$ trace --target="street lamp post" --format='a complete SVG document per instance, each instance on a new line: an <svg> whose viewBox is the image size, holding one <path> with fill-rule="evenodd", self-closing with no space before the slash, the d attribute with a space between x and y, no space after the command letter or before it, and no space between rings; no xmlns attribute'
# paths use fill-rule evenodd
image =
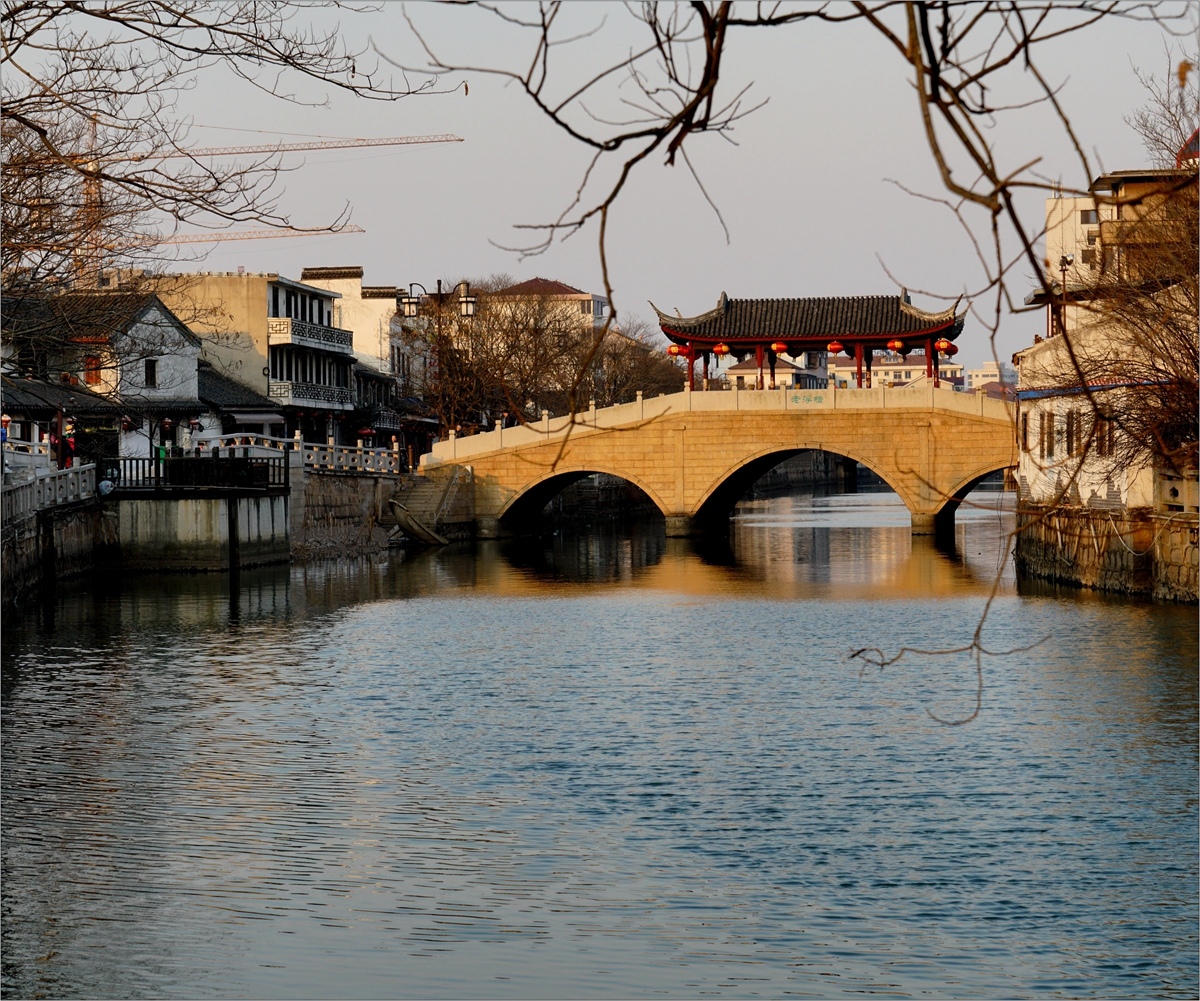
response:
<svg viewBox="0 0 1200 1001"><path fill-rule="evenodd" d="M431 296L427 289L420 283L409 283L408 293L397 300L404 318L417 318L420 314L422 297L415 294L414 289L419 288L426 299L436 298L437 303L436 316L436 339L434 347L434 362L435 370L440 372L440 352L442 333L442 318L444 301L449 292L443 291L442 281L438 279L435 293ZM458 292L459 314L462 318L473 318L476 314L478 298L471 293L469 281L461 281L454 289Z"/></svg>

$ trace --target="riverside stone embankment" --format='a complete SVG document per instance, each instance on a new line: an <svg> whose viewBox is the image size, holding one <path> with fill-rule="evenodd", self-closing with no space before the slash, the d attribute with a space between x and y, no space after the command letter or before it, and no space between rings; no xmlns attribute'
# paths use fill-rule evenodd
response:
<svg viewBox="0 0 1200 1001"><path fill-rule="evenodd" d="M1179 602L1197 602L1199 553L1197 515L1188 513L1158 513L1147 510L1113 511L1075 507L1042 510L1025 508L1020 512L1015 558L1018 571L1029 576L1101 590Z"/></svg>

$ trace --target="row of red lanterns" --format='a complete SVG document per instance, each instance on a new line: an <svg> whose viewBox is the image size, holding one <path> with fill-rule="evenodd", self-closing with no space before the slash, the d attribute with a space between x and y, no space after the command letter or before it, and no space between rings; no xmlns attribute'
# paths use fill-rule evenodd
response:
<svg viewBox="0 0 1200 1001"><path fill-rule="evenodd" d="M731 353L731 349L726 343L718 343L711 348L712 353L719 357L723 357ZM770 350L777 354L782 354L787 352L788 346L785 342L777 341L770 344ZM667 349L667 353L672 356L679 356L687 353L687 349L677 344L672 344Z"/></svg>
<svg viewBox="0 0 1200 1001"><path fill-rule="evenodd" d="M937 340L934 344L936 350L951 357L959 351L954 343L943 337ZM895 353L904 353L906 349L905 342L895 339L887 342L886 348ZM731 349L725 343L718 343L710 351L720 357L728 355ZM835 340L827 344L828 353L836 354L846 350L842 342ZM770 344L770 350L777 354L783 354L787 352L788 346L785 342L777 341ZM687 353L688 349L676 344L672 344L667 349L668 354L676 357Z"/></svg>
<svg viewBox="0 0 1200 1001"><path fill-rule="evenodd" d="M951 356L955 355L958 351L957 345L945 338L940 338L934 344L934 348L939 352ZM886 345L887 349L895 353L904 353L906 349L905 342L898 340L891 340ZM848 349L841 342L834 340L827 345L827 349L830 353L836 354Z"/></svg>

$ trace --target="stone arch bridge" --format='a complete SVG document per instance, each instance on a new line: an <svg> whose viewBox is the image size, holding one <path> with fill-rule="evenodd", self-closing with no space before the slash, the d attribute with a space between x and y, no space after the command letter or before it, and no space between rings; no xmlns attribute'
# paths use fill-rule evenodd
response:
<svg viewBox="0 0 1200 1001"><path fill-rule="evenodd" d="M822 450L855 460L876 473L895 490L910 510L913 534L934 534L953 525L953 513L967 493L986 475L1017 465L1013 405L978 393L968 394L924 384L899 388L683 392L577 414L461 438L451 437L422 458L422 473L437 486L443 513L452 497L459 521L473 519L477 537L517 534L532 529L545 504L571 482L597 472L618 476L640 488L666 516L668 536L688 535L724 525L735 504L758 477L785 458L806 450Z"/></svg>

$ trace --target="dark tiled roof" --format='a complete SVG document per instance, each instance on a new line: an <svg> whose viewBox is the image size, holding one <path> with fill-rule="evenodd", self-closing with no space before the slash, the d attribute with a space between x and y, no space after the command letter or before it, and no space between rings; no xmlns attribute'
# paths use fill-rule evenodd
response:
<svg viewBox="0 0 1200 1001"><path fill-rule="evenodd" d="M303 268L301 274L301 282L313 279L334 279L363 278L363 270L362 266L341 266L339 267L313 267Z"/></svg>
<svg viewBox="0 0 1200 1001"><path fill-rule="evenodd" d="M782 339L908 336L938 331L953 340L961 331L965 314L955 316L955 307L934 315L915 308L898 295L735 300L727 298L723 292L716 309L695 317L672 317L656 309L662 329L672 340L759 341L770 338Z"/></svg>
<svg viewBox="0 0 1200 1001"><path fill-rule="evenodd" d="M14 411L26 414L51 414L60 408L73 413L110 413L119 411L119 407L114 401L94 393L81 386L51 383L39 380L2 376L2 402L5 411Z"/></svg>
<svg viewBox="0 0 1200 1001"><path fill-rule="evenodd" d="M156 305L184 338L197 346L200 340L169 311L153 293L91 291L67 293L49 298L5 298L3 313L3 325L6 333L13 337L97 341L103 341L127 330L150 308Z"/></svg>
<svg viewBox="0 0 1200 1001"><path fill-rule="evenodd" d="M201 363L198 369L198 395L201 401L217 409L238 410L273 411L279 407L277 403L266 397L219 373L208 364Z"/></svg>
<svg viewBox="0 0 1200 1001"><path fill-rule="evenodd" d="M579 289L558 281L536 277L531 279L497 291L491 294L499 296L571 295L584 295L588 294Z"/></svg>
<svg viewBox="0 0 1200 1001"><path fill-rule="evenodd" d="M396 286L361 286L361 298L366 299L375 298L396 299L398 292Z"/></svg>

